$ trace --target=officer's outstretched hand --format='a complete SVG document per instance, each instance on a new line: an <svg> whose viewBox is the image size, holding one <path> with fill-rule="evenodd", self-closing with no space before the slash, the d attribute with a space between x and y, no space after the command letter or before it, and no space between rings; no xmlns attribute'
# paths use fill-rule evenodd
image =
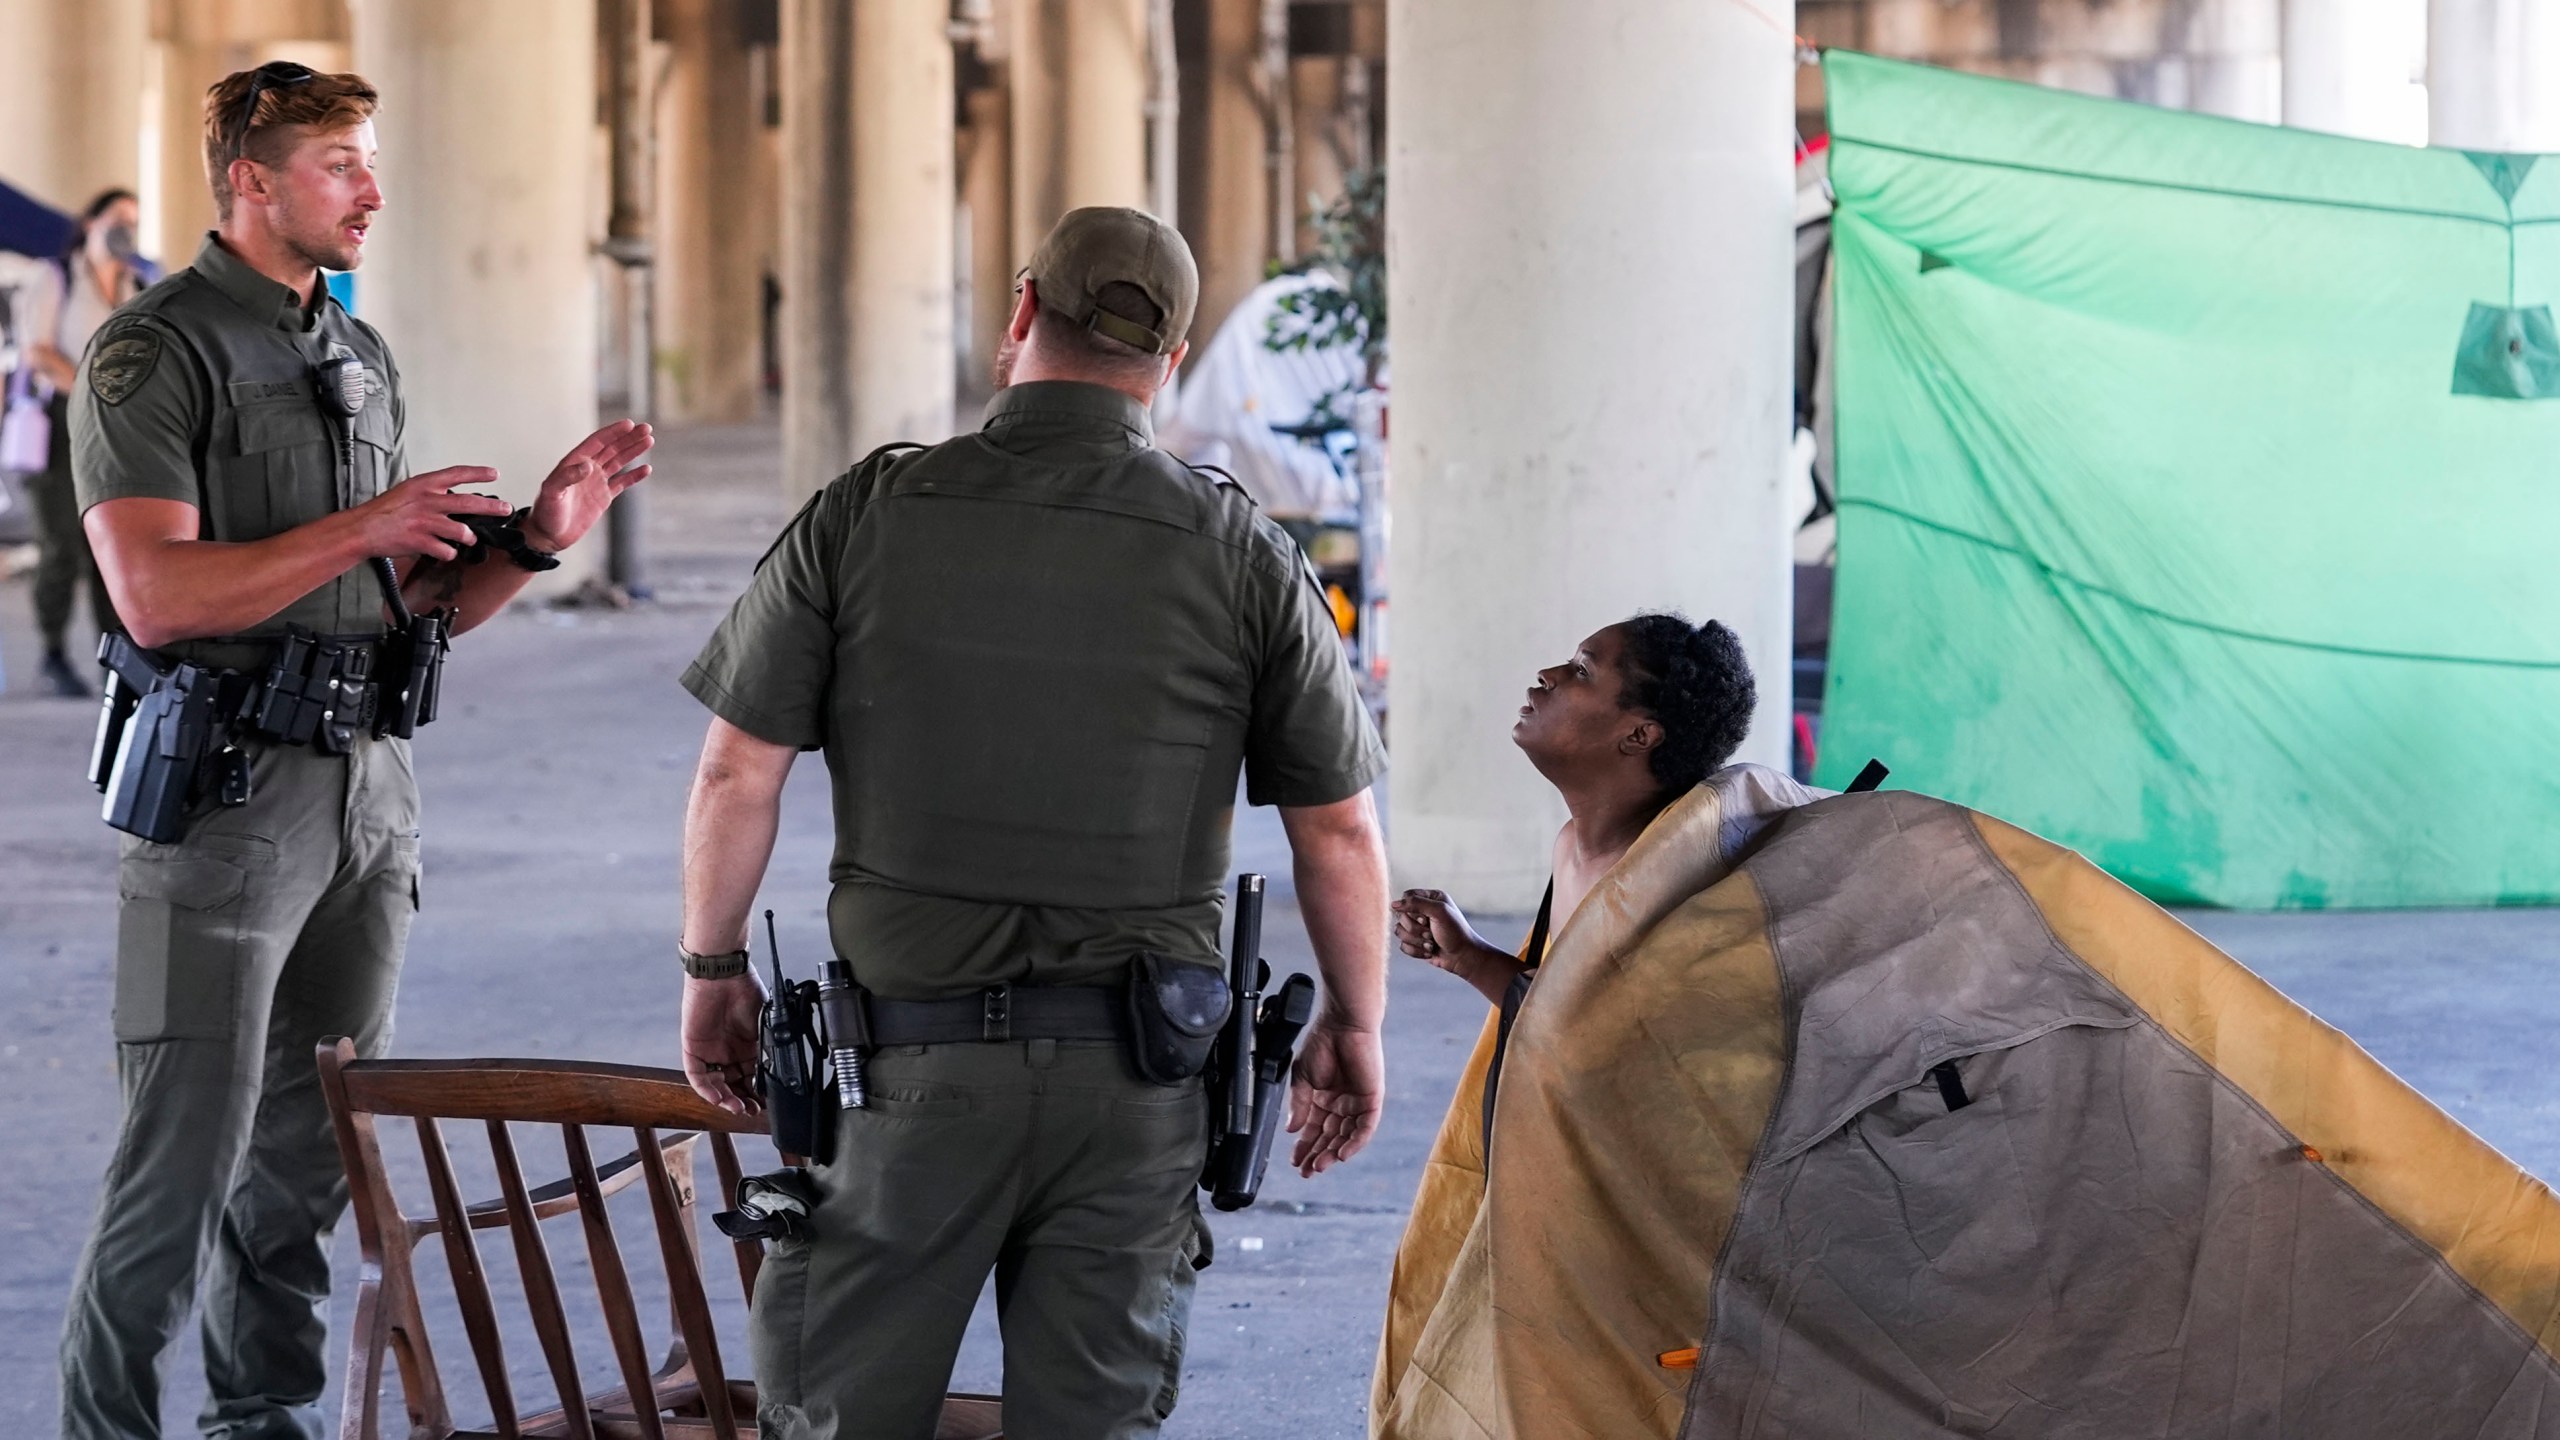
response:
<svg viewBox="0 0 2560 1440"><path fill-rule="evenodd" d="M763 993L752 976L742 975L719 980L685 979L680 1022L683 1069L690 1087L705 1100L736 1115L751 1115L761 1108L752 1089Z"/></svg>
<svg viewBox="0 0 2560 1440"><path fill-rule="evenodd" d="M528 542L538 549L554 552L568 548L587 533L619 495L648 476L651 466L634 463L655 444L651 426L625 418L600 428L571 450L545 479L524 526Z"/></svg>
<svg viewBox="0 0 2560 1440"><path fill-rule="evenodd" d="M1354 1029L1324 1015L1310 1028L1296 1061L1288 1130L1297 1136L1291 1163L1309 1177L1355 1155L1366 1145L1379 1125L1383 1104L1384 1070L1381 1040L1376 1031Z"/></svg>

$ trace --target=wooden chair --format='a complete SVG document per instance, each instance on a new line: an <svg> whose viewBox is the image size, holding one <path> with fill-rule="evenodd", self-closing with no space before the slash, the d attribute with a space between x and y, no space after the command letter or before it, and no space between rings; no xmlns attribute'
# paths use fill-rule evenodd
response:
<svg viewBox="0 0 2560 1440"><path fill-rule="evenodd" d="M755 1431L753 1385L731 1375L722 1355L700 1269L694 1166L696 1143L707 1139L723 1195L733 1194L741 1169L732 1135L763 1133L761 1123L727 1114L696 1097L676 1070L536 1060L358 1060L350 1040L322 1043L317 1061L349 1181L362 1256L345 1391L341 1440L378 1440L385 1356L397 1364L410 1421L408 1440L516 1440L520 1437L572 1437L576 1440L750 1440ZM413 1268L417 1246L431 1237L440 1240L495 1429L457 1429L429 1340ZM507 1229L536 1337L561 1403L529 1415L520 1413L502 1342L496 1306L474 1231ZM621 1384L590 1394L578 1368L560 1284L551 1264L541 1222L576 1213ZM650 1365L630 1279L604 1200L636 1182L644 1184L671 1303L673 1333L662 1363ZM422 1151L431 1205L421 1217L402 1210L383 1164L376 1121L388 1115L413 1119ZM441 1120L484 1121L500 1194L494 1200L464 1204ZM559 1126L569 1174L548 1184L527 1186L510 1126L519 1123ZM936 1440L1000 1440L1000 1407L994 1397L954 1395L947 1402ZM588 1141L588 1126L630 1129L634 1151L599 1166ZM763 1252L759 1242L733 1242L737 1275L750 1299Z"/></svg>

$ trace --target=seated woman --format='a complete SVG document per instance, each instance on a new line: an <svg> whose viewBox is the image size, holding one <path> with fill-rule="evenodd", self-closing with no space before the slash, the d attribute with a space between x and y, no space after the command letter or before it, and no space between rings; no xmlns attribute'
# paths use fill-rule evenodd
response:
<svg viewBox="0 0 2560 1440"><path fill-rule="evenodd" d="M1737 635L1719 622L1693 625L1678 615L1644 614L1597 631L1565 662L1540 670L1512 733L1516 744L1564 800L1569 816L1554 843L1550 884L1526 945L1514 956L1486 941L1440 890L1410 889L1393 905L1400 947L1473 985L1493 1007L1430 1157L1395 1264L1371 1407L1373 1436L1404 1440L1502 1433L1494 1351L1494 1270L1502 1262L1484 1217L1502 1203L1488 1196L1488 1154L1502 1144L1496 1104L1503 1054L1530 994L1552 930L1577 965L1576 986L1610 983L1590 965L1635 913L1628 886L1651 883L1667 859L1691 881L1747 845L1762 819L1814 798L1783 775L1754 766L1723 768L1748 731L1755 703L1754 680ZM1574 1066L1605 1067L1608 1056L1578 1055ZM1515 1104L1545 1105L1549 1098L1526 1090Z"/></svg>

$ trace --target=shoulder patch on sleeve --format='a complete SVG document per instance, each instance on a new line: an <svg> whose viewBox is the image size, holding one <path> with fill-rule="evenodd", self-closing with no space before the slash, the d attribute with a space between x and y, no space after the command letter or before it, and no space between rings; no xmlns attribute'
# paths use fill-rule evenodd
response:
<svg viewBox="0 0 2560 1440"><path fill-rule="evenodd" d="M102 342L89 362L90 385L100 401L112 407L127 399L155 369L164 350L160 335L147 328L136 326L121 331Z"/></svg>

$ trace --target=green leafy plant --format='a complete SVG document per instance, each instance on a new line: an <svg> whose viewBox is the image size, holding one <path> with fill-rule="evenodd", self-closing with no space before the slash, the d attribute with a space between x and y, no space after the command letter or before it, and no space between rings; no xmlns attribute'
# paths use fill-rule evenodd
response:
<svg viewBox="0 0 2560 1440"><path fill-rule="evenodd" d="M1292 266L1273 265L1270 275L1325 273L1334 284L1309 286L1280 297L1263 339L1266 348L1277 353L1356 346L1363 362L1362 377L1320 398L1308 421L1309 427L1348 427L1348 402L1356 389L1375 384L1387 343L1385 236L1385 171L1373 168L1348 172L1342 194L1328 203L1311 196L1311 219L1316 238L1313 252Z"/></svg>

